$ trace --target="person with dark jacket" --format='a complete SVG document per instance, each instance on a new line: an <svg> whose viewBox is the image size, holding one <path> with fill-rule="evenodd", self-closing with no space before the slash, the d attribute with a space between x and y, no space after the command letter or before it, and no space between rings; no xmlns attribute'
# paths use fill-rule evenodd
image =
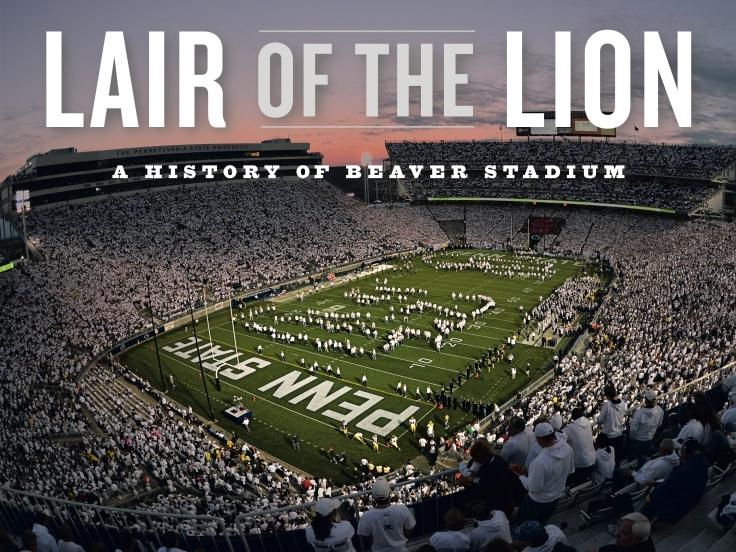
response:
<svg viewBox="0 0 736 552"><path fill-rule="evenodd" d="M472 461L468 466L472 474L464 479L467 490L468 500L484 500L489 510L500 510L510 517L514 509L519 503L524 491L510 469L507 461L499 455L494 454L488 440L479 437L471 447L470 454Z"/></svg>
<svg viewBox="0 0 736 552"><path fill-rule="evenodd" d="M647 498L647 502L641 511L645 515L652 520L674 523L678 521L694 508L701 498L705 491L708 478L708 461L706 456L699 451L699 445L695 439L687 439L683 444L680 452L681 464L673 469L667 479L653 490Z"/></svg>

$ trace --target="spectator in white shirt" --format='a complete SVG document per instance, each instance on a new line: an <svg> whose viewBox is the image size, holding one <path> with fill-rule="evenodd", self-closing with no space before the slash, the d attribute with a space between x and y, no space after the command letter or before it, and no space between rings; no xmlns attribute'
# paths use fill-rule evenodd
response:
<svg viewBox="0 0 736 552"><path fill-rule="evenodd" d="M626 402L619 397L613 385L608 384L604 388L604 393L606 400L597 419L598 422L601 426L601 430L606 439L606 444L610 445L614 448L617 461L621 458L623 450L623 433L625 417L627 406Z"/></svg>
<svg viewBox="0 0 736 552"><path fill-rule="evenodd" d="M338 517L339 501L327 498L323 498L318 501L314 507L315 517L312 521L311 525L306 528L306 541L318 552L356 552L351 540L356 531L349 521L339 521Z"/></svg>
<svg viewBox="0 0 736 552"><path fill-rule="evenodd" d="M661 407L656 404L656 394L653 390L649 389L645 391L645 404L641 407L637 409L631 420L629 436L630 437L629 450L629 458L636 459L640 465L643 457L649 454L654 436L661 425L664 417L664 413Z"/></svg>
<svg viewBox="0 0 736 552"><path fill-rule="evenodd" d="M444 516L445 531L436 532L429 540L429 544L434 548L436 552L469 552L471 542L469 534L463 531L467 522L464 515L460 509L449 509Z"/></svg>
<svg viewBox="0 0 736 552"><path fill-rule="evenodd" d="M704 433L704 428L702 423L694 417L693 406L691 403L687 403L685 410L688 421L681 429L675 440L675 446L678 450L687 439L695 439L700 444L702 444Z"/></svg>
<svg viewBox="0 0 736 552"><path fill-rule="evenodd" d="M391 489L389 484L384 477L378 477L373 485L371 493L375 503L374 508L363 513L358 524L357 532L366 542L373 552L406 552L407 533L415 526L415 520L413 515L406 505L398 503L390 505Z"/></svg>
<svg viewBox="0 0 736 552"><path fill-rule="evenodd" d="M728 397L730 407L731 406L736 406L736 373L728 376L723 380L722 384L722 388Z"/></svg>
<svg viewBox="0 0 736 552"><path fill-rule="evenodd" d="M725 428L733 424L736 424L736 405L728 409L723 412L720 418L721 425Z"/></svg>
<svg viewBox="0 0 736 552"><path fill-rule="evenodd" d="M501 449L500 454L509 464L524 464L528 454L532 442L531 429L527 427L525 421L519 417L513 417L509 422L508 432L509 437Z"/></svg>
<svg viewBox="0 0 736 552"><path fill-rule="evenodd" d="M585 482L589 479L596 462L596 454L591 421L585 416L582 408L577 407L572 410L572 421L565 427L563 431L567 436L567 442L573 450L573 454L575 471L568 479L568 485L575 486Z"/></svg>
<svg viewBox="0 0 736 552"><path fill-rule="evenodd" d="M508 543L512 542L510 531L509 520L505 513L499 510L489 510L485 502L481 501L473 501L467 505L467 511L475 520L474 526L467 532L470 538L470 550L473 552L484 552L489 544L499 539Z"/></svg>
<svg viewBox="0 0 736 552"><path fill-rule="evenodd" d="M59 552L84 552L84 548L78 544L74 542L73 534L71 528L68 526L63 526L60 530L60 538L58 542L58 548Z"/></svg>
<svg viewBox="0 0 736 552"><path fill-rule="evenodd" d="M58 546L56 541L47 528L48 520L48 516L44 513L39 513L36 518L36 521L32 528L33 533L36 535L38 552L58 552Z"/></svg>
<svg viewBox="0 0 736 552"><path fill-rule="evenodd" d="M596 460L591 477L592 481L599 483L612 479L616 464L615 450L611 445L603 446L605 439L600 433L596 440Z"/></svg>
<svg viewBox="0 0 736 552"><path fill-rule="evenodd" d="M166 531L162 537L161 542L162 546L158 548L157 552L184 552L182 549L178 548L178 543L179 535L174 531Z"/></svg>
<svg viewBox="0 0 736 552"><path fill-rule="evenodd" d="M515 465L511 468L520 476L521 483L528 492L520 508L519 522L534 520L544 524L552 514L562 493L565 489L567 477L574 472L573 451L565 441L557 438L553 427L546 421L535 426L534 433L541 450L539 454L531 463L528 470L522 466Z"/></svg>
<svg viewBox="0 0 736 552"><path fill-rule="evenodd" d="M652 485L657 481L665 479L669 476L673 468L680 464L680 460L678 454L674 450L674 440L667 438L660 442L658 455L645 463L637 470L632 470L618 469L614 471L613 482L613 491L616 492L628 484L633 481L641 485Z"/></svg>

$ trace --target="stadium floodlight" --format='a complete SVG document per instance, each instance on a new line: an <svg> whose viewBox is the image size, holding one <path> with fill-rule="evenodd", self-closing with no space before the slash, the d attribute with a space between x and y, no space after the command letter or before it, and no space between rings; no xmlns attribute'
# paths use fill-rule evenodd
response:
<svg viewBox="0 0 736 552"><path fill-rule="evenodd" d="M213 344L209 319L208 312L208 306L206 292L206 286L203 286L202 293L204 302L206 322L207 328L210 347L209 354L210 359L214 358L213 355ZM215 371L215 384L217 391L221 391L221 387L219 377L219 370L221 367L220 365ZM206 279L205 282L206 285Z"/></svg>
<svg viewBox="0 0 736 552"><path fill-rule="evenodd" d="M229 309L231 321L231 326L233 337L233 342L235 347L236 355L236 360L239 366L240 363L240 359L237 341L234 322L235 320L233 313L232 307L232 303L233 299L232 298L230 289L228 287L228 297ZM218 375L219 373L219 366L218 368Z"/></svg>
<svg viewBox="0 0 736 552"><path fill-rule="evenodd" d="M192 325L192 329L196 347L198 361L203 385L208 405L211 420L215 420L214 413L212 407L206 379L204 372L201 356L199 341L196 329L196 321L194 316L194 312L191 291L191 285L189 279L187 279L187 294Z"/></svg>
<svg viewBox="0 0 736 552"><path fill-rule="evenodd" d="M363 152L361 156L361 160L363 167L363 173L364 195L364 199L366 203L370 203L369 194L369 188L367 176L367 168L372 160L372 156L370 152Z"/></svg>
<svg viewBox="0 0 736 552"><path fill-rule="evenodd" d="M25 258L29 260L28 240L26 230L26 212L30 211L31 207L29 190L17 190L15 199L16 205L16 213L21 214L23 229L23 240L25 248Z"/></svg>
<svg viewBox="0 0 736 552"><path fill-rule="evenodd" d="M160 355L157 333L155 325L153 310L150 280L150 273L146 273L147 290L148 298L148 306L151 323L151 328L153 335L156 353L158 367L159 369L163 393L167 391Z"/></svg>

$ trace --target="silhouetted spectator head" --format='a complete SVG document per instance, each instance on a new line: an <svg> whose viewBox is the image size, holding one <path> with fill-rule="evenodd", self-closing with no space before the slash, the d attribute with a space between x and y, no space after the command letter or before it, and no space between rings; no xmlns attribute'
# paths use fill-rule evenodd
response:
<svg viewBox="0 0 736 552"><path fill-rule="evenodd" d="M616 390L614 386L610 384L605 384L603 392L604 392L604 396L609 400L613 400L616 396L617 395Z"/></svg>
<svg viewBox="0 0 736 552"><path fill-rule="evenodd" d="M474 442L469 451L470 455L474 462L481 464L484 464L492 458L493 452L490 443L484 438L479 438Z"/></svg>
<svg viewBox="0 0 736 552"><path fill-rule="evenodd" d="M177 532L172 531L168 531L164 533L161 541L163 546L166 548L176 548L178 544L179 537Z"/></svg>
<svg viewBox="0 0 736 552"><path fill-rule="evenodd" d="M59 530L59 535L60 539L66 542L74 542L74 539L72 529L67 525L63 525Z"/></svg>
<svg viewBox="0 0 736 552"><path fill-rule="evenodd" d="M453 531L461 531L465 527L466 521L465 516L461 510L456 508L453 508L446 512L443 518L445 526L448 530Z"/></svg>
<svg viewBox="0 0 736 552"><path fill-rule="evenodd" d="M22 549L32 552L36 552L37 548L37 538L35 534L31 531L25 531L22 536Z"/></svg>
<svg viewBox="0 0 736 552"><path fill-rule="evenodd" d="M683 463L689 460L699 452L700 446L696 439L692 438L687 438L682 444L680 451L680 457Z"/></svg>
<svg viewBox="0 0 736 552"><path fill-rule="evenodd" d="M509 421L508 432L509 436L513 436L522 432L525 431L526 423L521 417L515 416Z"/></svg>
<svg viewBox="0 0 736 552"><path fill-rule="evenodd" d="M667 455L671 454L674 450L675 446L673 440L669 438L664 438L666 439L662 439L659 445L659 451L661 455Z"/></svg>

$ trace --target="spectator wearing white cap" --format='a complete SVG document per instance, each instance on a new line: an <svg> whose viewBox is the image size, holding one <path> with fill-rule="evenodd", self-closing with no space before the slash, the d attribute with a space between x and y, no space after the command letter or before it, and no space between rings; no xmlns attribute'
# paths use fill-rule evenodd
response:
<svg viewBox="0 0 736 552"><path fill-rule="evenodd" d="M627 404L618 395L613 385L607 384L604 388L604 394L606 399L597 420L601 427L601 431L605 438L605 444L610 445L614 448L617 461L620 460L623 450L623 434L625 417L627 409Z"/></svg>
<svg viewBox="0 0 736 552"><path fill-rule="evenodd" d="M520 522L534 520L544 524L552 514L562 493L565 489L567 477L574 472L573 450L564 440L558 439L551 424L544 422L537 425L534 430L534 434L542 450L537 457L533 460L528 469L517 465L513 466L513 470L520 478L521 483L528 492L520 508L519 517Z"/></svg>
<svg viewBox="0 0 736 552"><path fill-rule="evenodd" d="M562 428L562 419L558 412L550 418L549 423L555 431L555 434L558 440L567 441L567 435L563 432L559 430ZM538 455L541 451L542 447L538 443L537 439L532 436L529 452L524 463L525 467L529 467L531 463ZM539 423L546 422L546 418L541 418L536 420L533 427L535 428Z"/></svg>
<svg viewBox="0 0 736 552"><path fill-rule="evenodd" d="M651 389L647 389L644 394L645 396L645 401L644 405L637 409L632 418L630 426L629 458L636 459L640 466L644 457L650 452L655 434L661 425L664 418L664 413L661 407L656 404L656 393Z"/></svg>
<svg viewBox="0 0 736 552"><path fill-rule="evenodd" d="M374 508L363 513L358 524L358 535L364 539L366 547L370 547L373 552L406 552L407 533L414 527L416 522L412 513L405 505L400 503L390 504L391 488L385 477L378 477L371 490L371 494L374 501Z"/></svg>
<svg viewBox="0 0 736 552"><path fill-rule="evenodd" d="M316 552L356 552L351 540L356 532L349 521L339 521L338 510L341 504L338 500L323 498L318 501L313 508L315 516L310 525L306 528L305 535L307 542L313 547Z"/></svg>
<svg viewBox="0 0 736 552"><path fill-rule="evenodd" d="M592 429L592 423L584 414L582 408L577 407L572 410L572 421L565 427L563 431L567 436L567 441L573 451L575 471L568 479L568 485L573 486L581 484L589 479L596 462L596 454Z"/></svg>

